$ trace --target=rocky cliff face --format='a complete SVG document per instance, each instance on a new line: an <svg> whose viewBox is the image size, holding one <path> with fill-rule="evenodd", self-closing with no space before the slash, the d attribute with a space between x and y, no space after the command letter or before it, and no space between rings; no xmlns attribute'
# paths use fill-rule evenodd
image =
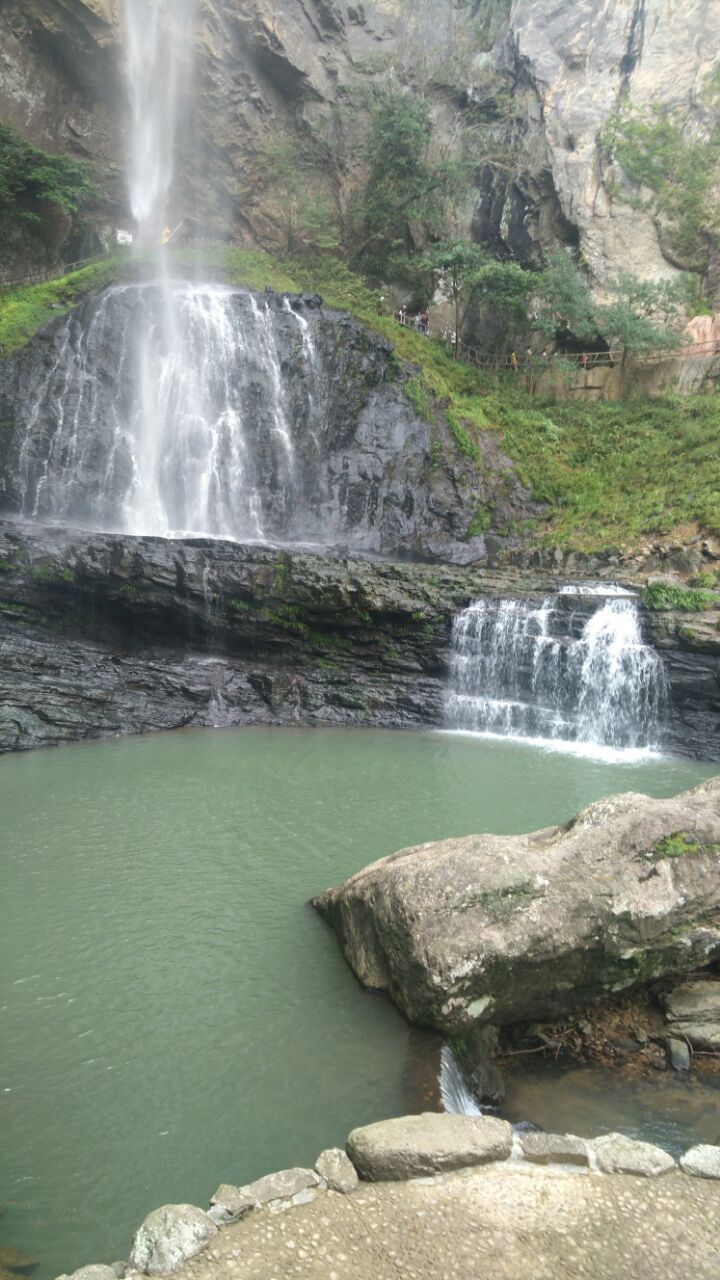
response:
<svg viewBox="0 0 720 1280"><path fill-rule="evenodd" d="M693 261L678 261L658 220L642 205L649 192L628 185L621 169L611 163L598 138L601 131L626 98L642 111L661 109L680 113L688 137L708 137L710 125L707 96L708 77L717 65L720 42L720 9L701 0L688 0L679 7L670 0L563 0L549 7L534 0L513 0L506 33L495 54L514 80L525 125L522 146L527 173L505 187L505 200L498 216L512 234L513 222L522 221L541 246L558 235L577 243L596 283L600 284L630 268L639 275L656 278L672 275L672 266L694 267ZM540 184L539 201L527 189L528 177ZM718 245L711 245L712 275L718 270ZM554 209L562 214L562 225L546 216ZM524 214L518 220L518 201Z"/></svg>
<svg viewBox="0 0 720 1280"><path fill-rule="evenodd" d="M387 728L443 725L448 691L451 631L454 617L478 596L519 597L552 591L558 580L547 575L443 565L411 565L205 540L155 539L38 529L2 524L0 536L0 750L25 750L58 742L191 725L266 723L355 724ZM646 615L647 635L662 649L670 687L664 741L676 753L720 760L720 641L716 627L699 625L691 615Z"/></svg>
<svg viewBox="0 0 720 1280"><path fill-rule="evenodd" d="M640 108L673 109L687 138L706 139L714 118L705 90L720 49L720 11L700 0L561 0L550 7L538 0L405 5L401 0L354 3L337 0L198 0L191 128L184 128L176 207L191 229L274 248L286 244L283 187L268 180L266 153L280 137L311 155L328 193L343 209L354 184L363 119L346 110L355 90L377 82L407 85L430 94L440 145L465 145L477 160L476 195L464 214L467 230L523 262L536 263L557 243L578 247L597 286L631 266L639 274L656 278L699 264L678 254L659 215L647 208L647 192L629 183L599 142L599 134L626 96ZM106 177L96 220L98 227L126 219L125 197L118 176L124 145L118 0L8 0L0 14L0 114L40 144L93 157ZM707 234L701 265L720 304L720 269L716 237Z"/></svg>

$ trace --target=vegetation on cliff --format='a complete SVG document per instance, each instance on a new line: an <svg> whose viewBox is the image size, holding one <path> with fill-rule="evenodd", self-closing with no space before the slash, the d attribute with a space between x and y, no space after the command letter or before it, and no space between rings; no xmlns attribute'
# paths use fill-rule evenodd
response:
<svg viewBox="0 0 720 1280"><path fill-rule="evenodd" d="M1 256L6 258L12 254L22 254L24 246L41 248L50 260L59 245L66 240L75 217L93 193L87 163L68 156L50 154L32 145L0 121L0 232L4 243Z"/></svg>

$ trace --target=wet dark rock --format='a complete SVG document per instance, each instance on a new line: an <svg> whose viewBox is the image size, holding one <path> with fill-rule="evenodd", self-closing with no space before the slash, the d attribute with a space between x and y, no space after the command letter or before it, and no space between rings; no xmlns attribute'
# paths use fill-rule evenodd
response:
<svg viewBox="0 0 720 1280"><path fill-rule="evenodd" d="M689 1072L691 1063L690 1052L687 1044L685 1041L670 1037L666 1042L668 1056L672 1069L678 1072Z"/></svg>
<svg viewBox="0 0 720 1280"><path fill-rule="evenodd" d="M20 1272L32 1270L37 1264L37 1260L24 1251L15 1246L0 1246L0 1266L11 1271L20 1271Z"/></svg>
<svg viewBox="0 0 720 1280"><path fill-rule="evenodd" d="M440 406L420 416L404 390L415 369L397 362L390 342L343 314L322 307L316 295L253 294L241 289L223 295L232 331L248 343L243 355L213 369L217 381L231 389L212 402L216 417L231 404L239 422L234 450L219 442L217 470L232 475L236 450L242 449L242 484L249 488L242 516L234 508L236 489L220 485L209 510L192 522L176 471L183 459L171 456L163 482L164 508L173 515L172 527L206 529L209 534L254 537L258 526L269 540L339 545L360 553L467 564L486 559L486 542L469 531L479 508L492 514L491 533L517 523L539 510L517 479L493 432L481 435L482 464L478 467L458 451ZM14 356L0 363L0 505L3 514L117 530L127 527L125 510L134 481L133 450L125 432L118 436L118 420L131 421L135 412L133 348L125 336L137 331L146 315L161 315L162 295L158 285L115 286L83 301L74 311L53 321ZM292 444L292 468L287 472L287 447L279 442L278 403ZM233 513L214 525L218 512L229 506ZM279 385L278 397L269 395L268 380ZM89 377L91 369L102 369L102 377ZM265 360L272 351L272 376Z"/></svg>

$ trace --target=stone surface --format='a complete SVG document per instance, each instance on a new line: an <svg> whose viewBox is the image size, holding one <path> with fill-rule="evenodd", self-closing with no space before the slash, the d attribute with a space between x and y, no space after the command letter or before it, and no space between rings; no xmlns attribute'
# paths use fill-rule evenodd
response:
<svg viewBox="0 0 720 1280"><path fill-rule="evenodd" d="M703 968L720 955L720 777L670 800L657 800L631 793L607 797L587 807L566 825L521 836L480 835L417 846L378 861L315 900L315 906L336 931L347 960L365 986L388 992L410 1020L454 1035L485 1021L498 1025L552 1018L611 993L639 988L657 978ZM682 831L695 849L680 857L662 856L664 839Z"/></svg>
<svg viewBox="0 0 720 1280"><path fill-rule="evenodd" d="M117 1276L113 1267L99 1264L93 1264L78 1269L69 1276L64 1276L58 1277L58 1280L117 1280Z"/></svg>
<svg viewBox="0 0 720 1280"><path fill-rule="evenodd" d="M593 1140L589 1145L599 1170L604 1173L619 1173L645 1177L655 1177L669 1173L677 1167L672 1156L656 1145L631 1139L619 1133L611 1133Z"/></svg>
<svg viewBox="0 0 720 1280"><path fill-rule="evenodd" d="M280 1172L269 1174L241 1189L246 1195L262 1204L268 1203L276 1200L290 1199L299 1193L319 1185L319 1178L314 1170L302 1168L292 1168Z"/></svg>
<svg viewBox="0 0 720 1280"><path fill-rule="evenodd" d="M427 1113L422 1115L401 1117L380 1122L354 1130L347 1140L347 1152L360 1177L367 1181L396 1181L508 1158L512 1148L512 1130L508 1123L493 1118Z"/></svg>
<svg viewBox="0 0 720 1280"><path fill-rule="evenodd" d="M536 1164L557 1164L587 1166L589 1162L588 1143L582 1139L569 1135L558 1135L541 1132L521 1133L520 1141L524 1158Z"/></svg>
<svg viewBox="0 0 720 1280"><path fill-rule="evenodd" d="M344 1194L350 1193L356 1190L358 1186L358 1176L354 1166L342 1149L336 1148L323 1151L319 1156L315 1165L315 1169L320 1178L326 1182L328 1189Z"/></svg>
<svg viewBox="0 0 720 1280"><path fill-rule="evenodd" d="M664 997L668 1028L673 1034L701 1050L720 1050L720 981L701 980L683 984L676 987Z"/></svg>
<svg viewBox="0 0 720 1280"><path fill-rule="evenodd" d="M151 1275L164 1274L175 1271L181 1264L204 1248L217 1234L218 1229L205 1212L193 1205L165 1205L149 1214L135 1234L129 1261L130 1268Z"/></svg>
<svg viewBox="0 0 720 1280"><path fill-rule="evenodd" d="M246 1188L225 1184L221 1184L211 1198L209 1216L218 1225L223 1225L229 1221L238 1220L259 1206L259 1201L256 1197L249 1195Z"/></svg>
<svg viewBox="0 0 720 1280"><path fill-rule="evenodd" d="M688 1150L680 1159L680 1168L687 1174L697 1177L720 1180L720 1146L701 1144Z"/></svg>
<svg viewBox="0 0 720 1280"><path fill-rule="evenodd" d="M717 1184L680 1175L657 1179L584 1176L580 1172L509 1162L443 1176L428 1182L363 1184L354 1196L326 1195L309 1205L275 1216L260 1213L224 1230L211 1248L183 1267L178 1280L356 1280L489 1280L660 1280L716 1280L720 1272L720 1242L717 1229Z"/></svg>

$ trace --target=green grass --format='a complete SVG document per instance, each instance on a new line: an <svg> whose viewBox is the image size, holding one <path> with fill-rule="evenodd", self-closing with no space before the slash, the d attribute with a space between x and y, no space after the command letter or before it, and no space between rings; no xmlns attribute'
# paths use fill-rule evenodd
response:
<svg viewBox="0 0 720 1280"><path fill-rule="evenodd" d="M693 840L684 832L677 831L658 841L653 845L652 854L657 859L677 859L688 855L711 854L720 854L720 844L703 844Z"/></svg>
<svg viewBox="0 0 720 1280"><path fill-rule="evenodd" d="M535 540L574 550L628 549L653 536L664 537L681 525L696 525L709 534L720 535L720 397L716 395L629 400L615 404L555 402L530 395L511 374L498 383L476 368L454 359L443 344L396 325L380 292L369 288L345 266L330 258L318 264L278 261L261 252L222 247L198 252L183 248L171 253L175 266L256 290L319 291L328 307L351 312L357 320L393 342L397 357L418 367L404 388L421 417L442 413L458 450L475 464L480 461L479 433L491 432L514 465L517 475L536 500L546 504L546 512L534 531ZM0 354L18 348L53 314L52 306L70 307L81 296L139 267L126 257L95 265L62 280L0 296Z"/></svg>
<svg viewBox="0 0 720 1280"><path fill-rule="evenodd" d="M720 603L720 591L693 589L688 589L660 584L654 584L641 591L643 602L648 608L655 610L678 610L688 612L699 612L717 607Z"/></svg>
<svg viewBox="0 0 720 1280"><path fill-rule="evenodd" d="M104 287L119 277L128 267L128 258L118 256L101 261L69 275L41 284L26 287L0 294L0 356L7 356L24 345L54 315L68 310L83 297Z"/></svg>

